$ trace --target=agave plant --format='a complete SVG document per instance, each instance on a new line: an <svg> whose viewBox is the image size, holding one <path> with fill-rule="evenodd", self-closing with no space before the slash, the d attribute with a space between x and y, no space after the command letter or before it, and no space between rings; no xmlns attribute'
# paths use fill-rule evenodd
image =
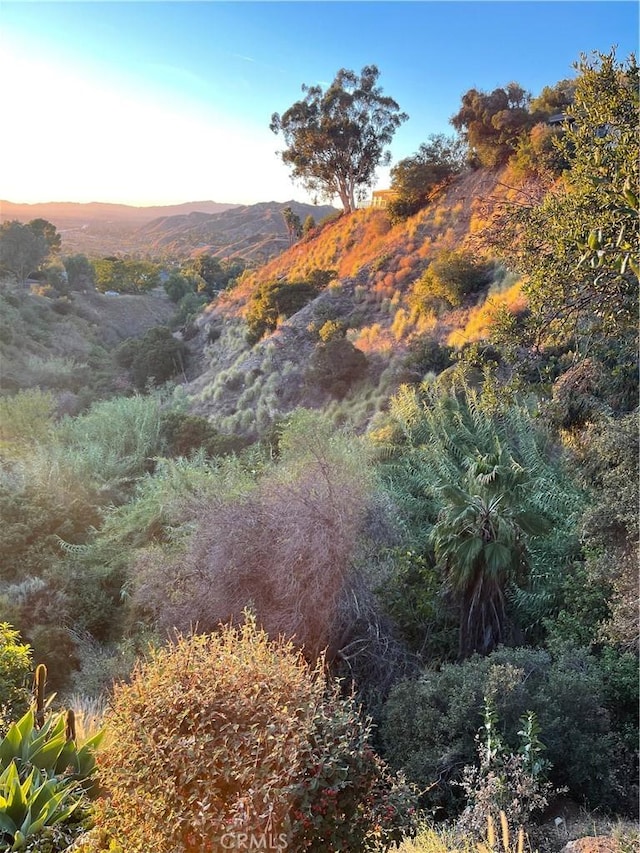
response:
<svg viewBox="0 0 640 853"><path fill-rule="evenodd" d="M87 785L95 767L95 751L103 738L103 731L99 732L87 740L79 747L72 738L67 738L67 715L63 712L48 717L40 728L36 727L34 710L30 709L19 721L11 724L5 737L0 742L0 768L7 768L13 761L18 771L21 779L25 779L33 768L51 779L62 779L76 781Z"/></svg>
<svg viewBox="0 0 640 853"><path fill-rule="evenodd" d="M86 740L78 747L75 735L75 717L72 711L44 715L50 704L45 699L46 668L40 664L36 671L33 706L19 720L11 724L5 736L0 742L0 850L19 851L26 845L29 838L40 833L44 828L66 823L86 799L95 765L95 752L103 736L102 730Z"/></svg>
<svg viewBox="0 0 640 853"><path fill-rule="evenodd" d="M34 767L22 782L15 761L11 760L0 776L0 844L4 844L3 850L18 851L25 845L28 837L38 833L45 827L49 827L67 821L81 803L77 783L70 779L66 781L51 778Z"/></svg>

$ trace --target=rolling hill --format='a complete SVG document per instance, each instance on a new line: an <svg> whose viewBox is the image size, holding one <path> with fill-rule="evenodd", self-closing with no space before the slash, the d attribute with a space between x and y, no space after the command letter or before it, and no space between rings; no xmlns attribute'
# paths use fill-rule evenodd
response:
<svg viewBox="0 0 640 853"><path fill-rule="evenodd" d="M15 219L25 223L38 217L51 221L61 233L63 254L84 253L91 257L129 254L152 258L182 259L204 252L225 257L241 257L263 263L288 247L289 239L281 211L288 206L304 221L310 215L317 221L338 211L333 207L308 205L295 202L268 202L251 205L236 205L205 201L162 207L136 207L124 205L96 203L80 204L59 202L29 205L0 201L0 222Z"/></svg>
<svg viewBox="0 0 640 853"><path fill-rule="evenodd" d="M289 237L282 214L283 208L290 207L303 223L309 215L317 222L327 216L337 213L336 209L330 206L315 206L298 203L293 200L285 203L268 202L245 206L240 206L221 212L210 214L195 212L166 216L156 219L139 229L134 236L152 255L163 256L186 257L204 252L226 258L241 257L264 263L289 247Z"/></svg>
<svg viewBox="0 0 640 853"><path fill-rule="evenodd" d="M364 428L385 406L402 381L415 380L406 360L416 343L424 342L445 356L450 346L459 348L484 337L495 307L503 303L518 311L525 305L517 282L496 264L484 287L465 298L459 306L440 312L438 318L418 317L409 305L412 289L429 265L444 252L462 251L481 262L488 260L478 237L488 220L512 191L504 183L504 173L482 169L465 173L440 190L427 207L405 221L393 225L386 210L361 209L326 224L241 280L235 288L220 295L197 320L199 334L189 344L201 357L201 374L185 388L194 411L209 418L224 432L258 435L275 419L299 405L326 408L340 420L340 410L349 407L349 416ZM276 328L252 346L247 341L246 316L260 288L271 282L300 282L319 270L333 270L334 278L318 295L287 319L281 317ZM318 382L318 351L323 349L319 331L326 322L338 324L351 344L367 357L366 373L358 381L333 384L326 375ZM343 367L339 359L327 368L337 382ZM427 362L416 369L429 370ZM237 210L222 215L231 218Z"/></svg>

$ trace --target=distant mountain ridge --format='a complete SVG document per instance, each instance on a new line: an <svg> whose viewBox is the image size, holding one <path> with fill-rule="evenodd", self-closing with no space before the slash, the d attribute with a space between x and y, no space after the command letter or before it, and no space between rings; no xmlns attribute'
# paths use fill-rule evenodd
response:
<svg viewBox="0 0 640 853"><path fill-rule="evenodd" d="M151 221L138 230L135 236L150 254L183 256L191 254L206 253L227 257L237 256L261 261L265 261L279 254L291 244L282 211L289 206L303 223L308 216L312 216L317 224L321 219L338 212L334 207L303 204L292 200L287 202L265 202L252 205L234 207L225 211L206 215L198 211L176 215L169 215Z"/></svg>
<svg viewBox="0 0 640 853"><path fill-rule="evenodd" d="M142 207L95 202L87 204L58 202L25 205L0 200L0 222L15 219L24 222L41 217L52 222L62 234L62 251L66 254L81 252L93 257L115 254L134 254L156 259L166 258L181 259L205 252L224 257L240 257L260 262L273 258L289 246L289 235L281 212L288 206L300 217L301 223L310 215L318 222L325 217L338 212L334 207L304 204L292 200L287 202L263 202L252 205L238 205L205 201L166 206Z"/></svg>
<svg viewBox="0 0 640 853"><path fill-rule="evenodd" d="M50 220L59 227L57 220L61 221L111 220L115 219L119 220L134 221L141 223L150 221L158 217L202 212L207 214L218 213L237 206L229 203L221 203L209 200L188 202L174 205L137 206L97 202L86 203L64 202L52 202L28 204L15 203L5 200L0 200L0 221L15 219L26 221L41 217Z"/></svg>

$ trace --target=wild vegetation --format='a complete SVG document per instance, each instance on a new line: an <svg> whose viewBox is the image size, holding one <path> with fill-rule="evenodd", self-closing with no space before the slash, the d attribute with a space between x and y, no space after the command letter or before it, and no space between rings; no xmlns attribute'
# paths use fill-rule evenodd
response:
<svg viewBox="0 0 640 853"><path fill-rule="evenodd" d="M533 98L515 84L491 93L467 92L453 121L457 140L432 139L394 170L397 208L365 209L304 227L290 215L291 248L259 269L205 255L188 265L154 268L167 293L102 296L91 289L102 267L81 256L56 257L55 231L38 221L1 232L40 250L2 284L0 458L0 847L28 851L197 853L248 844L312 851L427 850L523 850L525 828L534 850L558 850L567 839L544 821L561 814L567 836L576 810L634 820L638 805L637 408L638 71L634 58L621 62L612 54L581 59L575 81L562 81ZM107 319L123 299L169 312L119 337ZM28 684L34 664L44 665L58 697L47 704L40 667L34 700ZM97 707L105 739L78 728ZM21 281L33 272L42 276L32 292ZM91 787L94 748L99 788ZM101 327L87 308L104 311Z"/></svg>

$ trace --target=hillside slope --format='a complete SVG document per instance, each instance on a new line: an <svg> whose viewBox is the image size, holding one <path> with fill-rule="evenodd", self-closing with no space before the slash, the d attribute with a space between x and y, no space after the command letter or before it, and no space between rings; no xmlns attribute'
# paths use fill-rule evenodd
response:
<svg viewBox="0 0 640 853"><path fill-rule="evenodd" d="M69 298L54 299L32 293L4 281L0 285L0 394L38 387L53 392L69 411L77 408L74 394L86 401L120 391L120 370L110 357L114 348L127 338L140 337L150 328L167 323L176 308L161 291L146 295L126 295L111 297L93 292L82 293L74 292Z"/></svg>
<svg viewBox="0 0 640 853"><path fill-rule="evenodd" d="M491 283L456 308L434 317L417 316L407 303L412 287L432 261L444 251L463 250L472 257L483 257L478 235L494 211L514 192L503 181L503 173L481 170L468 172L441 189L426 208L407 220L393 225L385 210L363 209L325 225L255 272L245 275L238 285L207 307L197 322L200 332L191 345L201 350L202 374L184 389L195 411L215 421L224 431L259 434L279 415L299 405L328 407L338 417L347 406L358 423L364 425L387 404L388 398L408 376L406 358L413 341L428 341L441 348L457 333L459 346L482 335L481 323L466 335L469 320L477 318L491 293L490 305L506 297L518 300L517 287L498 267ZM301 281L315 270L334 270L336 278L314 299L253 346L247 344L245 318L254 293L268 281ZM367 375L351 383L346 393L342 381L337 393L329 381L318 381L319 330L329 319L346 330L346 339L367 356ZM321 368L340 374L341 365L329 363Z"/></svg>
<svg viewBox="0 0 640 853"><path fill-rule="evenodd" d="M263 263L274 255L278 255L289 246L289 237L282 214L283 208L290 207L303 223L309 215L317 221L336 212L335 208L328 206L313 206L290 201L285 203L269 202L237 207L223 212L210 215L194 212L187 215L166 216L152 221L136 232L135 238L151 253L157 256L169 255L180 258L204 252L226 258L239 257Z"/></svg>

